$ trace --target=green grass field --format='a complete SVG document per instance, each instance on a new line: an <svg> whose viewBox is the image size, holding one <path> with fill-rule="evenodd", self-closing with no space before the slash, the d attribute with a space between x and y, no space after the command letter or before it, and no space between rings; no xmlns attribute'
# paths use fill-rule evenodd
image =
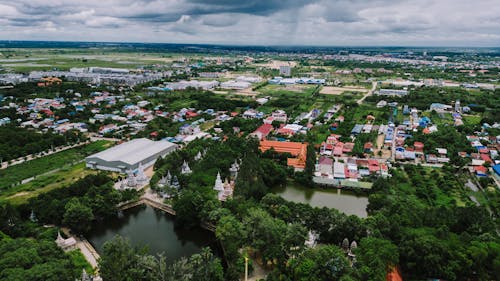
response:
<svg viewBox="0 0 500 281"><path fill-rule="evenodd" d="M9 167L0 171L0 194L9 193L12 185L20 182L25 179L40 175L56 169L66 169L71 167L72 163L83 160L83 158L93 153L103 150L111 145L111 142L105 141L98 141L84 146L70 149L47 156Z"/></svg>
<svg viewBox="0 0 500 281"><path fill-rule="evenodd" d="M96 171L85 168L85 163L82 162L75 165L64 168L57 172L51 174L38 177L32 181L25 184L19 185L6 191L1 193L0 197L0 201L8 201L15 205L24 204L31 198L43 193L66 186L81 178L93 173L96 173Z"/></svg>

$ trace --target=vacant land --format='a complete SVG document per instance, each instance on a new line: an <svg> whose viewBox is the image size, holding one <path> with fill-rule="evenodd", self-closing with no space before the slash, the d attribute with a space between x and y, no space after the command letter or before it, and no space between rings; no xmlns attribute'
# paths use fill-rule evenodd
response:
<svg viewBox="0 0 500 281"><path fill-rule="evenodd" d="M41 176L25 184L19 185L6 191L1 193L0 197L0 201L6 200L13 204L17 205L26 203L31 198L43 193L69 185L77 180L82 178L90 174L97 173L95 170L85 169L85 163L79 163L75 165L66 166L57 172Z"/></svg>
<svg viewBox="0 0 500 281"><path fill-rule="evenodd" d="M93 153L103 150L111 145L111 142L105 141L98 141L84 146L67 150L20 164L9 167L0 171L0 194L3 194L8 191L14 185L21 183L21 181L59 169L64 169L76 162L83 160L83 158Z"/></svg>
<svg viewBox="0 0 500 281"><path fill-rule="evenodd" d="M306 96L310 96L315 90L317 86L315 85L268 85L266 86L261 88L257 91L265 95L269 96L284 95L291 95L302 94Z"/></svg>
<svg viewBox="0 0 500 281"><path fill-rule="evenodd" d="M342 87L325 86L321 89L320 94L335 95L340 95L344 93L345 92L361 92L365 93L369 91L368 89L361 87L348 86Z"/></svg>

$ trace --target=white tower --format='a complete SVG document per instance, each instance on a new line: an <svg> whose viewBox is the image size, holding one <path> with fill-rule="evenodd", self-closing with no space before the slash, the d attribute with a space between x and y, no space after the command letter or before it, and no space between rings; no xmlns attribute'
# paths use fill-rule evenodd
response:
<svg viewBox="0 0 500 281"><path fill-rule="evenodd" d="M224 192L224 188L223 183L221 179L220 172L218 172L216 179L215 184L213 189L218 192L218 199L221 200L223 196Z"/></svg>
<svg viewBox="0 0 500 281"><path fill-rule="evenodd" d="M458 99L455 103L455 112L460 113L461 111L460 101Z"/></svg>
<svg viewBox="0 0 500 281"><path fill-rule="evenodd" d="M181 170L181 174L188 174L192 173L192 171L189 166L187 162L185 161L184 160Z"/></svg>

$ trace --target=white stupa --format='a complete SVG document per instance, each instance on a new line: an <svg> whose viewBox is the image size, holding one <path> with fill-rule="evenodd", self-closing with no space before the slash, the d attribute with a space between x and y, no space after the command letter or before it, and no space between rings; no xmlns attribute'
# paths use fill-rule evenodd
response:
<svg viewBox="0 0 500 281"><path fill-rule="evenodd" d="M218 192L218 199L221 200L222 200L224 193L224 187L223 183L221 179L220 172L218 172L216 179L215 184L213 189Z"/></svg>
<svg viewBox="0 0 500 281"><path fill-rule="evenodd" d="M202 156L201 152L199 150L198 152L194 158L195 161L197 161L201 160Z"/></svg>
<svg viewBox="0 0 500 281"><path fill-rule="evenodd" d="M140 162L138 166L136 180L139 185L143 185L144 184L148 181L148 177L146 176L144 172L144 168Z"/></svg>
<svg viewBox="0 0 500 281"><path fill-rule="evenodd" d="M172 180L172 177L170 172L168 169L166 177L166 181L167 185L171 185L170 184Z"/></svg>
<svg viewBox="0 0 500 281"><path fill-rule="evenodd" d="M234 179L236 179L237 178L238 172L240 168L240 167L237 160L235 160L235 161L231 166L229 170L230 172L231 177Z"/></svg>
<svg viewBox="0 0 500 281"><path fill-rule="evenodd" d="M161 176L163 177L158 181L158 187L165 187L167 183L167 180L165 176Z"/></svg>
<svg viewBox="0 0 500 281"><path fill-rule="evenodd" d="M180 189L180 186L177 176L174 176L170 185L171 187L176 189Z"/></svg>
<svg viewBox="0 0 500 281"><path fill-rule="evenodd" d="M192 171L189 166L187 162L185 161L184 160L181 170L181 174L188 174L192 173Z"/></svg>
<svg viewBox="0 0 500 281"><path fill-rule="evenodd" d="M132 170L128 170L127 173L126 186L131 187L135 187L137 184L136 178Z"/></svg>
<svg viewBox="0 0 500 281"><path fill-rule="evenodd" d="M304 244L308 247L313 248L315 247L317 243L316 241L318 237L317 236L314 232L310 230L308 233L308 238L305 242Z"/></svg>

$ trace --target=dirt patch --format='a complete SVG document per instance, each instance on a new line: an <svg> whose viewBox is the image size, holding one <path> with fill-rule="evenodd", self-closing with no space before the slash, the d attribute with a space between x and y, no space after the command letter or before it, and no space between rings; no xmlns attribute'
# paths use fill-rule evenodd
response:
<svg viewBox="0 0 500 281"><path fill-rule="evenodd" d="M8 197L7 199L10 199L23 196L30 194L29 192L23 191L24 192L19 192L13 195Z"/></svg>
<svg viewBox="0 0 500 281"><path fill-rule="evenodd" d="M377 138L377 142L374 149L374 155L375 157L379 157L384 159L388 159L391 158L391 150L389 149L385 149L383 148L384 144L385 136L384 134L380 134ZM381 156L378 155L379 151L383 152Z"/></svg>
<svg viewBox="0 0 500 281"><path fill-rule="evenodd" d="M365 93L368 92L368 89L360 87L351 87L353 86L340 87L326 86L321 89L320 94L335 95L340 95L345 92L347 91L354 92L361 92Z"/></svg>

